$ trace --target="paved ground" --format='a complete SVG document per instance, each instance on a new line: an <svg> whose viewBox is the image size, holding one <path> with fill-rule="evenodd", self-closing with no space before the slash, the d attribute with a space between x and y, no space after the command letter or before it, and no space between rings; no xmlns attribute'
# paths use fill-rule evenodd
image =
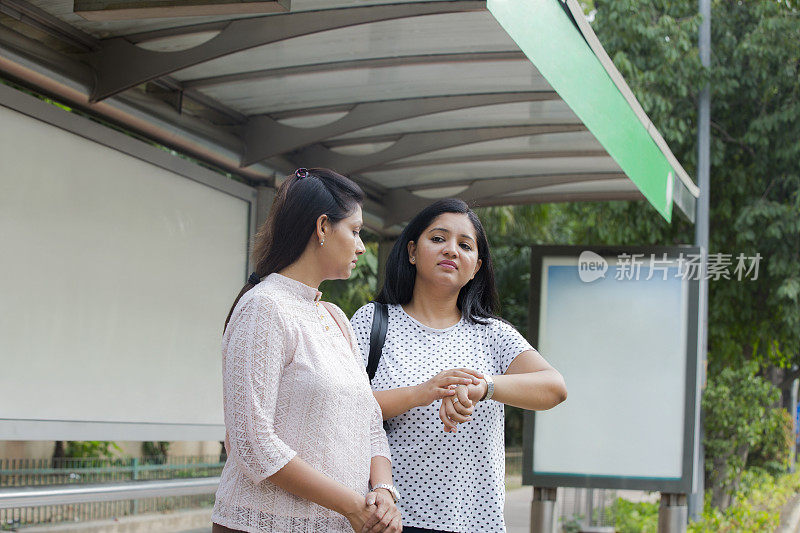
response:
<svg viewBox="0 0 800 533"><path fill-rule="evenodd" d="M505 512L505 517L507 528L507 533L529 533L530 519L530 506L532 498L532 486L526 486L521 488L508 491L506 495Z"/></svg>

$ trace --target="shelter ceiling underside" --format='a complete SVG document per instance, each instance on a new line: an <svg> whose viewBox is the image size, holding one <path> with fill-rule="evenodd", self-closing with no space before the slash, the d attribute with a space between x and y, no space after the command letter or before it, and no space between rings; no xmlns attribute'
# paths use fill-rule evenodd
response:
<svg viewBox="0 0 800 533"><path fill-rule="evenodd" d="M30 6L87 38L86 53L70 57L91 67L100 81L92 90L96 101L136 92L170 104L177 114L188 113L203 121L206 128L234 135L241 140L241 161L244 166L260 164L275 171L262 177L270 185L297 166L328 166L351 176L366 188L374 215L387 231L434 197L456 195L479 205L581 200L642 199L641 194L613 160L479 1L384 2L292 0L289 13L230 17L204 17L103 22L87 21L72 12L72 0L13 2ZM259 24L267 24L284 37L258 34ZM348 13L358 14L348 24Z"/></svg>

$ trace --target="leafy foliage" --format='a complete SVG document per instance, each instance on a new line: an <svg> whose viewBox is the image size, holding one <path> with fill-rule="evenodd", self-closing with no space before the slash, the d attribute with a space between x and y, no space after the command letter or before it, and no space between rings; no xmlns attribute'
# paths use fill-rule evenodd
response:
<svg viewBox="0 0 800 533"><path fill-rule="evenodd" d="M764 0L748 2L712 1L712 66L706 72L700 65L695 44L699 20L695 1L676 2L596 1L595 31L651 119L691 175L696 164L696 95L707 80L711 85L711 221L710 252L753 255L760 253L765 264L757 281L720 280L710 284L709 348L712 373L727 365L751 358L786 367L799 363L800 343L800 205L798 199L800 172L797 163L800 152L800 84L797 79L800 60L800 13L790 3ZM576 217L588 220L583 236L594 243L661 244L692 242L690 226L683 220L668 226L647 205L621 204L569 206Z"/></svg>
<svg viewBox="0 0 800 533"><path fill-rule="evenodd" d="M709 375L722 384L731 377L720 374L727 368L738 368L750 361L756 361L767 376L770 365L784 368L788 377L780 383L785 396L800 364L800 164L800 72L800 12L791 2L768 0L740 1L712 0L712 63L709 69L702 68L696 45L700 21L695 0L637 2L633 0L583 1L585 12L592 12L595 32L644 109L691 176L696 173L697 96L704 85L710 82L712 102L710 252L762 258L756 281L718 280L709 285ZM480 215L495 246L543 244L668 245L694 243L693 225L679 215L669 225L645 202L558 204L481 209ZM706 412L706 424L713 430L706 460L729 466L712 490L731 495L746 464L779 471L791 444L785 432L788 413L767 409L763 394L775 399L765 383L748 374L741 391L731 383L731 390L760 397L757 408L732 398L726 407L724 395L710 400L719 402ZM511 279L501 285L501 293L519 296L528 290L520 281L514 291ZM744 458L737 467L735 448L746 444L750 463ZM738 427L736 422L755 420L752 409L761 409L768 418ZM756 442L753 431L760 424L771 441ZM519 307L511 297L503 313L511 317ZM506 266L497 260L498 275Z"/></svg>
<svg viewBox="0 0 800 533"><path fill-rule="evenodd" d="M65 451L65 457L72 458L96 458L109 459L113 458L116 452L121 452L122 450L116 443L108 441L67 441Z"/></svg>
<svg viewBox="0 0 800 533"><path fill-rule="evenodd" d="M628 1L596 2L595 31L653 122L691 175L696 164L696 96L705 82L710 82L712 103L710 253L761 255L763 261L757 280L742 282L735 279L712 281L709 287L709 372L712 377L704 402L705 409L707 466L713 503L724 506L730 501L752 449L755 464L777 470L791 447L785 433L787 415L766 407L776 401L774 391L753 375L753 367L732 371L747 361L788 368L800 365L800 203L800 167L796 164L800 155L800 86L797 73L800 66L800 13L790 3L764 0L751 2L712 0L712 63L707 72L700 65L694 43L699 22L695 2L641 2ZM569 205L574 218L587 220L584 229L575 232L584 242L626 244L692 243L691 226L680 220L668 227L646 204L616 203L607 205ZM770 435L770 442L758 442L763 431Z"/></svg>
<svg viewBox="0 0 800 533"><path fill-rule="evenodd" d="M166 441L146 441L142 443L142 454L145 458L145 462L153 464L162 464L166 463L170 443Z"/></svg>
<svg viewBox="0 0 800 533"><path fill-rule="evenodd" d="M781 507L800 490L800 477L797 473L774 476L757 469L747 470L743 475L742 483L735 496L735 504L724 510L715 508L707 495L705 508L700 521L689 524L688 533L708 533L754 531L775 531L779 524Z"/></svg>
<svg viewBox="0 0 800 533"><path fill-rule="evenodd" d="M656 533L658 524L658 512L659 504L650 502L631 502L622 498L618 498L613 504L609 510L609 518L615 526L615 530L621 533Z"/></svg>
<svg viewBox="0 0 800 533"><path fill-rule="evenodd" d="M562 533L580 533L582 527L583 515L574 515L569 517L562 517L559 519L561 523L561 527Z"/></svg>
<svg viewBox="0 0 800 533"><path fill-rule="evenodd" d="M713 507L708 497L700 520L690 523L687 528L687 533L721 533L775 531L779 523L781 507L800 489L800 474L785 474L778 476L773 476L763 471L754 470L744 473L742 487L738 490L735 499L736 503L723 511ZM657 532L658 504L645 502L633 503L620 498L614 504L610 510L617 531L624 533L653 533Z"/></svg>
<svg viewBox="0 0 800 533"><path fill-rule="evenodd" d="M707 457L706 470L707 484L711 490L711 503L722 510L729 506L748 461L751 450L758 449L762 452L761 463L787 459L789 448L780 446L785 445L786 431L782 422L786 419L780 412L785 410L771 407L781 394L772 384L756 375L757 366L751 362L739 368L726 368L710 380L703 396L702 404L706 417L704 443ZM779 470L787 465L781 464Z"/></svg>
<svg viewBox="0 0 800 533"><path fill-rule="evenodd" d="M760 468L773 475L785 472L790 463L790 456L794 443L794 432L792 415L787 410L780 408L771 408L763 422L764 431L760 438L751 451L748 460L748 467Z"/></svg>

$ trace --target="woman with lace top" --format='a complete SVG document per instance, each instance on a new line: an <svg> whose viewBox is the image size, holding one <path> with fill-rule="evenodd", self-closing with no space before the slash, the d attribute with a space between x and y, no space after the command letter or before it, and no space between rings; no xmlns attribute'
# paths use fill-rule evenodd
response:
<svg viewBox="0 0 800 533"><path fill-rule="evenodd" d="M504 404L534 410L549 409L566 399L566 388L561 375L508 323L496 317L497 299L492 262L484 229L475 213L460 199L439 200L422 211L406 226L391 251L387 262L385 282L377 301L388 305L388 328L372 386L387 423L387 433L392 454L395 481L402 498L399 503L406 533L439 532L480 533L504 532ZM351 319L366 364L369 356L371 328L375 306L368 304L357 311Z"/></svg>
<svg viewBox="0 0 800 533"><path fill-rule="evenodd" d="M224 407L228 458L221 476L212 517L214 532L399 532L402 527L391 476L390 455L379 406L371 391L349 323L340 308L322 301L318 286L325 279L347 279L364 249L359 233L362 223L363 192L350 180L328 169L299 169L279 187L268 218L257 236L253 254L255 270L237 298L228 316L222 342Z"/></svg>

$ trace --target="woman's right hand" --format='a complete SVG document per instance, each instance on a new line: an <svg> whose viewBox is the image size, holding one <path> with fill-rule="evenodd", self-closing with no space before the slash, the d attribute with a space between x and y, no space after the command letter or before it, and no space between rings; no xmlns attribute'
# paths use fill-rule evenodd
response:
<svg viewBox="0 0 800 533"><path fill-rule="evenodd" d="M439 373L427 381L416 386L416 396L418 400L418 406L423 406L428 405L439 399L446 398L454 395L455 391L452 387L457 385L478 384L483 377L483 374L475 370L463 368L445 370Z"/></svg>
<svg viewBox="0 0 800 533"><path fill-rule="evenodd" d="M345 513L345 516L348 520L355 533L363 533L366 529L366 523L373 524L369 531L386 531L392 533L399 533L402 529L402 524L399 513L394 503L382 505L377 503L374 493L369 493L365 501L362 497L359 505L349 512ZM376 516L382 511L383 516ZM390 520L384 520L384 516ZM385 498L390 501L389 497Z"/></svg>
<svg viewBox="0 0 800 533"><path fill-rule="evenodd" d="M378 510L378 506L374 504L368 505L362 496L353 509L346 513L345 516L348 520L356 533L361 533L366 523Z"/></svg>

